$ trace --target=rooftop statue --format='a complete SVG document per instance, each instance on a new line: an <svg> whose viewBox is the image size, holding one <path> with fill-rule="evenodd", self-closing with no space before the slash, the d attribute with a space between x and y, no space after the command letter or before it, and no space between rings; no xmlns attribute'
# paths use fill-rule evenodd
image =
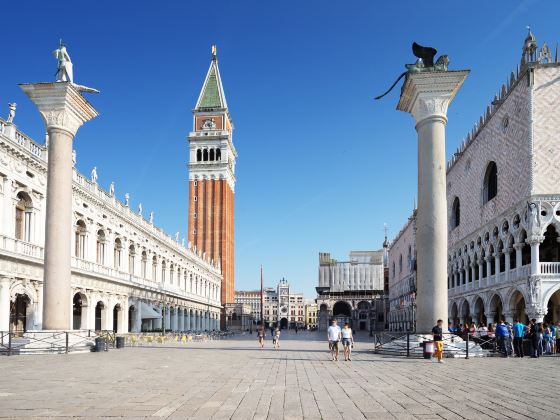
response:
<svg viewBox="0 0 560 420"><path fill-rule="evenodd" d="M13 123L15 116L17 104L14 102L15 103L10 103L8 104L9 108L9 112L8 117L6 122L9 123Z"/></svg>
<svg viewBox="0 0 560 420"><path fill-rule="evenodd" d="M61 38L58 49L57 49L52 53L58 61L58 65L56 75L56 81L63 82L68 82L73 83L73 66L70 57Z"/></svg>
<svg viewBox="0 0 560 420"><path fill-rule="evenodd" d="M407 71L402 73L385 93L373 99L378 100L389 94L401 79L411 73L442 71L448 71L448 65L449 61L447 55L441 55L434 64L434 58L437 53L436 49L432 47L425 47L413 42L412 47L412 51L417 60L414 64L405 64Z"/></svg>

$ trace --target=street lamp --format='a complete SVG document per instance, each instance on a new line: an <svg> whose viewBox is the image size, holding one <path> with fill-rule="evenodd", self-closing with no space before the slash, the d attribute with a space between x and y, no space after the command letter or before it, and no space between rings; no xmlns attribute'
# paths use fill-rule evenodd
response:
<svg viewBox="0 0 560 420"><path fill-rule="evenodd" d="M416 332L416 310L415 312L416 306L416 293L414 290L411 295L412 307L412 331L415 332Z"/></svg>

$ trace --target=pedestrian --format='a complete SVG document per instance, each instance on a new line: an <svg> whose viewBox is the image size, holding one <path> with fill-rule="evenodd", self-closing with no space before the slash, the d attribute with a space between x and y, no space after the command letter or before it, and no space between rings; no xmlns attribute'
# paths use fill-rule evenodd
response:
<svg viewBox="0 0 560 420"><path fill-rule="evenodd" d="M543 342L544 352L547 356L552 354L552 335L551 330L546 322L544 325L543 323Z"/></svg>
<svg viewBox="0 0 560 420"><path fill-rule="evenodd" d="M353 341L353 335L352 330L347 322L346 324L345 322L344 326L341 331L341 335L343 347L344 351L345 361L351 361L350 357L354 342Z"/></svg>
<svg viewBox="0 0 560 420"><path fill-rule="evenodd" d="M261 349L261 351L264 347L265 331L264 327L260 327L258 331L258 339Z"/></svg>
<svg viewBox="0 0 560 420"><path fill-rule="evenodd" d="M270 334L272 338L274 334L274 325L271 324L270 329Z"/></svg>
<svg viewBox="0 0 560 420"><path fill-rule="evenodd" d="M513 340L515 358L516 357L524 358L523 347L523 338L525 334L526 328L524 324L515 319L514 324L512 329L513 331Z"/></svg>
<svg viewBox="0 0 560 420"><path fill-rule="evenodd" d="M502 357L508 357L509 333L506 325L505 324L503 319L501 319L496 328L496 335L498 346L499 351L502 353Z"/></svg>
<svg viewBox="0 0 560 420"><path fill-rule="evenodd" d="M531 358L535 358L539 357L539 350L541 337L539 330L539 326L534 318L530 320L529 333L529 337L531 341Z"/></svg>
<svg viewBox="0 0 560 420"><path fill-rule="evenodd" d="M433 327L432 331L435 348L434 356L436 357L439 363L443 363L443 329L442 331L443 320L439 319L437 322L436 326Z"/></svg>
<svg viewBox="0 0 560 420"><path fill-rule="evenodd" d="M280 332L280 328L276 327L274 331L273 340L273 346L275 349L280 347L279 346Z"/></svg>
<svg viewBox="0 0 560 420"><path fill-rule="evenodd" d="M557 350L556 347L556 342L557 328L556 324L553 323L555 322L551 322L550 326L551 334L551 348L552 354L556 354Z"/></svg>
<svg viewBox="0 0 560 420"><path fill-rule="evenodd" d="M298 327L296 324L295 328L295 332L297 335L298 331Z"/></svg>
<svg viewBox="0 0 560 420"><path fill-rule="evenodd" d="M477 330L477 334L480 339L487 339L487 335L488 329L483 323L480 323Z"/></svg>
<svg viewBox="0 0 560 420"><path fill-rule="evenodd" d="M338 344L341 338L341 330L337 323L336 319L331 319L331 326L328 327L328 336L329 348L331 356L333 361L338 361L339 348Z"/></svg>
<svg viewBox="0 0 560 420"><path fill-rule="evenodd" d="M556 325L556 335L555 333L556 341L556 353L560 353L560 321L558 321Z"/></svg>

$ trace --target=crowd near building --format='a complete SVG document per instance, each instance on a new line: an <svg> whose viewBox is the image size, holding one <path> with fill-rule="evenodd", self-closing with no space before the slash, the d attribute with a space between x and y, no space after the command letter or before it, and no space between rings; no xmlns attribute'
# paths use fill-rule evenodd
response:
<svg viewBox="0 0 560 420"><path fill-rule="evenodd" d="M477 123L448 163L447 171L448 235L448 275L449 321L455 324L476 323L488 324L503 319L511 323L516 319L526 323L533 318L540 322L550 323L560 321L560 143L557 138L560 127L560 67L557 50L554 55L545 42L539 47L535 37L530 31L523 45L520 65L510 75ZM390 245L389 260L391 297L389 325L392 330L413 329L415 250L415 218L414 214Z"/></svg>
<svg viewBox="0 0 560 420"><path fill-rule="evenodd" d="M384 270L386 254L385 250L378 251L351 251L347 261L337 261L328 253L319 253L319 267L317 293L318 317L318 330L326 330L329 324L329 320L333 318L341 325L348 322L355 331L366 331L381 330L385 328L385 311L386 303L384 285Z"/></svg>
<svg viewBox="0 0 560 420"><path fill-rule="evenodd" d="M189 135L190 147L190 210L188 242L180 239L178 234L172 238L155 225L153 211L147 216L140 203L133 210L128 193L123 200L118 199L114 182L106 191L98 184L96 167L88 178L73 168L72 195L72 213L71 260L71 318L68 323L74 329L113 330L119 333L161 330L194 331L219 329L225 303L233 302L233 196L235 159L236 153L231 140L232 127L214 52L211 64L195 108L194 129ZM31 139L14 125L16 105L11 103L7 120L0 119L0 331L12 331L42 330L43 294L43 277L48 147ZM204 218L204 223L199 225L198 218Z"/></svg>

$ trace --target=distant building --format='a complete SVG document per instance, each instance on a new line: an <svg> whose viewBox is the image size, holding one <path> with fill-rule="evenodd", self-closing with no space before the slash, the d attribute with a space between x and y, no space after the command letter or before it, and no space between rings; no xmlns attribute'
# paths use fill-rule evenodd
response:
<svg viewBox="0 0 560 420"><path fill-rule="evenodd" d="M249 304L238 303L234 303L225 305L226 325L227 330L234 331L245 331L253 329L253 319L251 311L251 307Z"/></svg>
<svg viewBox="0 0 560 420"><path fill-rule="evenodd" d="M388 257L389 291L389 302L388 327L390 331L415 331L415 325L416 269L416 212L415 210L404 226L394 239L389 246Z"/></svg>
<svg viewBox="0 0 560 420"><path fill-rule="evenodd" d="M259 322L261 318L261 290L252 290L250 291L235 291L235 295L234 300L236 304L246 304L250 306L252 319L255 324Z"/></svg>
<svg viewBox="0 0 560 420"><path fill-rule="evenodd" d="M266 326L277 325L282 329L299 327L303 328L305 324L304 304L303 293L293 293L290 285L284 278L278 284L276 289L266 289L264 299L264 320Z"/></svg>
<svg viewBox="0 0 560 420"><path fill-rule="evenodd" d="M349 322L353 329L366 331L381 330L385 328L385 317L384 266L385 250L377 251L354 251L350 253L349 260L341 262L331 258L330 253L319 253L319 284L316 288L318 294L317 303L319 308L318 319L318 326L320 330L326 330L330 318L336 318L340 324Z"/></svg>
<svg viewBox="0 0 560 420"><path fill-rule="evenodd" d="M318 325L318 305L314 300L310 300L305 303L305 327L308 329L316 329Z"/></svg>

